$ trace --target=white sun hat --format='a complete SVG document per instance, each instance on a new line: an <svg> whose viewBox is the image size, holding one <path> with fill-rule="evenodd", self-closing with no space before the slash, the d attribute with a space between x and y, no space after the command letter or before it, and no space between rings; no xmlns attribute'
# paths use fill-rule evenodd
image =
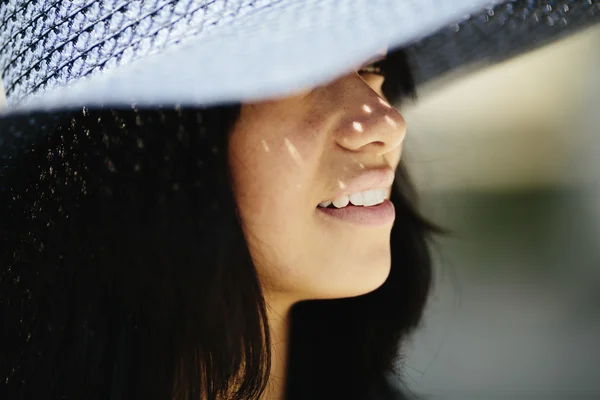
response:
<svg viewBox="0 0 600 400"><path fill-rule="evenodd" d="M597 22L600 18L599 0L558 1L420 0L105 0L9 0L0 3L0 70L6 95L7 113L94 105L115 106L128 104L149 105L163 104L206 105L233 101L256 100L283 95L324 83L352 70L385 46L390 49L404 48L411 58L417 83L425 82L459 66L475 61L502 59Z"/></svg>

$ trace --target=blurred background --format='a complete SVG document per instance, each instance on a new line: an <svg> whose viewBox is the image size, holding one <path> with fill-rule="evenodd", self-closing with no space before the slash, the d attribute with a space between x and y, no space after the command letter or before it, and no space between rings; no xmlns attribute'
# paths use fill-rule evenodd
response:
<svg viewBox="0 0 600 400"><path fill-rule="evenodd" d="M595 27L515 59L469 74L466 78L432 82L420 91L418 104L402 107L409 128L403 155L416 181L425 215L453 232L450 236L438 238L433 248L437 279L422 327L408 344L404 366L406 384L413 393L425 399L559 399L600 398L600 27Z"/></svg>

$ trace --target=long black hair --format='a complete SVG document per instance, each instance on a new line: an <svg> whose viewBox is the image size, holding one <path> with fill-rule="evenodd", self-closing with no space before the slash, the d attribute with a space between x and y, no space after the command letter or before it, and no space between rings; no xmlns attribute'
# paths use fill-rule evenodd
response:
<svg viewBox="0 0 600 400"><path fill-rule="evenodd" d="M0 397L10 399L208 399L257 399L265 389L270 370L270 338L263 295L244 237L233 194L227 156L228 133L240 112L240 104L206 108L116 109L101 108L10 116L0 121L0 304L2 338L0 342ZM392 270L386 282L374 292L354 298L306 302L296 305L292 312L287 398L365 398L378 385L384 373L391 371L402 340L418 325L428 294L432 270L427 245L430 234L442 231L422 218L417 211L414 191L401 162L392 196L398 214L392 233Z"/></svg>

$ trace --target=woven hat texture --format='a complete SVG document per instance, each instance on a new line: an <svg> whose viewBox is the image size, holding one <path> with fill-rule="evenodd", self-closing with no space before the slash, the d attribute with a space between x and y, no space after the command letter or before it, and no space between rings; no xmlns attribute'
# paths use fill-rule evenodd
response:
<svg viewBox="0 0 600 400"><path fill-rule="evenodd" d="M541 41L522 34L540 29L541 37L548 38L598 21L598 0L560 1L513 1L465 0L452 1L330 0L131 0L71 1L11 0L0 3L0 67L10 109L48 108L82 104L168 103L207 104L233 100L255 99L283 94L332 79L369 57L385 43L392 47L413 45L411 51L418 66L417 79L421 83L468 61L520 51L524 44Z"/></svg>
<svg viewBox="0 0 600 400"><path fill-rule="evenodd" d="M600 0L518 1L460 0L451 2L439 0L256 0L102 0L98 1L82 0L10 0L0 2L0 70L10 109L57 108L64 106L174 103L191 105L264 98L323 83L338 76L369 57L386 43L392 48L404 47L411 59L417 84L423 83L461 66L474 62L497 62L600 21Z"/></svg>

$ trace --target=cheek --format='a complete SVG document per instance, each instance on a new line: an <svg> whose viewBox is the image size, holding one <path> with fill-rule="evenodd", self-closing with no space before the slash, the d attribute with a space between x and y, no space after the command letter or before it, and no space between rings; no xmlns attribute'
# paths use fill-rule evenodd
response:
<svg viewBox="0 0 600 400"><path fill-rule="evenodd" d="M257 219L268 218L274 209L299 204L309 199L314 168L310 151L307 143L285 137L268 140L233 142L237 149L230 152L232 173L236 194L248 213L252 212L252 217Z"/></svg>
<svg viewBox="0 0 600 400"><path fill-rule="evenodd" d="M299 115L285 115L283 110L277 108L280 112L262 112L248 118L233 131L230 143L230 162L235 176L237 176L236 183L240 196L246 195L252 198L252 208L263 216L276 201L290 204L309 200L316 188L311 187L317 179L319 156L323 151L324 136L319 134L318 126Z"/></svg>
<svg viewBox="0 0 600 400"><path fill-rule="evenodd" d="M294 282L295 268L301 238L307 235L308 226L306 222L314 213L313 190L316 153L312 135L302 135L298 132L288 132L287 136L279 130L278 134L260 135L256 131L234 132L230 141L230 165L232 172L234 191L251 253L261 277L270 282L270 286L288 286Z"/></svg>
<svg viewBox="0 0 600 400"><path fill-rule="evenodd" d="M276 164L264 163L254 170L244 172L244 183L240 184L241 189L237 201L251 255L264 288L287 292L295 290L301 272L298 267L302 264L298 262L302 252L302 238L310 235L306 222L310 216L303 198L303 180L296 174L291 174L291 170L278 168Z"/></svg>

